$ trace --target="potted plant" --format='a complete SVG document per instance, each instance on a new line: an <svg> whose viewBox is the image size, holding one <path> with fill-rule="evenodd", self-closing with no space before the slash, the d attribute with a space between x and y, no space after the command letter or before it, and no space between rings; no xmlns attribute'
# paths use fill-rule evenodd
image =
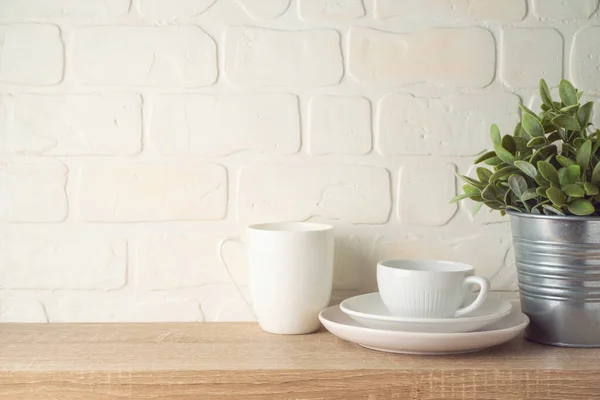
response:
<svg viewBox="0 0 600 400"><path fill-rule="evenodd" d="M579 347L600 347L600 130L594 130L591 123L593 102L579 103L583 93L566 80L559 83L559 101L554 100L545 81L541 79L539 87L542 103L540 112L536 113L521 104L522 115L512 134L502 134L496 125L491 126L492 151L485 152L475 160L477 178L459 175L465 182L462 193L454 198L452 202L468 199L478 202L475 213L484 205L510 217L522 310L532 319L526 333L527 339L546 344Z"/></svg>

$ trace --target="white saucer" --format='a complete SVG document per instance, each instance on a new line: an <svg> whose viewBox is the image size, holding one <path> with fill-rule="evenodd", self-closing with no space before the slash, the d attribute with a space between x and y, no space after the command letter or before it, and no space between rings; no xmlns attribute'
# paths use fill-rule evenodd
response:
<svg viewBox="0 0 600 400"><path fill-rule="evenodd" d="M434 319L398 317L391 315L381 300L378 292L356 296L345 300L340 305L340 309L354 320L367 327L377 329L418 332L456 333L476 331L501 319L510 313L512 306L509 302L499 299L487 298L481 307L463 316L451 318L438 318Z"/></svg>
<svg viewBox="0 0 600 400"><path fill-rule="evenodd" d="M518 336L526 327L529 323L529 318L517 309L513 310L508 316L478 332L454 333L431 333L405 332L373 329L362 326L340 310L339 306L333 306L322 311L319 315L320 321L331 333L340 338L374 350L395 353L440 355L441 354L467 353L502 344Z"/></svg>

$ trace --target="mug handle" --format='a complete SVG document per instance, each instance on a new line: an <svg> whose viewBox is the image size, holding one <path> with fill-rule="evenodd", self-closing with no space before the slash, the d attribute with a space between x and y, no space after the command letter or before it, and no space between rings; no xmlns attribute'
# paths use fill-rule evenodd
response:
<svg viewBox="0 0 600 400"><path fill-rule="evenodd" d="M468 284L472 283L480 286L480 291L476 299L469 305L465 307L458 309L455 313L455 317L461 316L475 310L481 306L485 300L489 291L490 287L489 282L484 278L476 276L469 276L464 279L463 283Z"/></svg>
<svg viewBox="0 0 600 400"><path fill-rule="evenodd" d="M226 243L231 242L243 242L240 239L232 237L227 237L219 243L218 255L221 263L224 267L231 281L235 287L238 294L244 302L248 308L255 319L256 319L256 315L253 308L248 301L244 295L240 287L234 278L227 264L223 255L223 248Z"/></svg>

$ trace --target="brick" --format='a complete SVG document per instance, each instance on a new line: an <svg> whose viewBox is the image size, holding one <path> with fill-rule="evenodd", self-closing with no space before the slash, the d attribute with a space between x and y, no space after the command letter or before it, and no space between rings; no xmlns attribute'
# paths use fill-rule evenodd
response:
<svg viewBox="0 0 600 400"><path fill-rule="evenodd" d="M43 304L35 300L26 298L22 298L0 297L0 322L5 323L46 323L48 320Z"/></svg>
<svg viewBox="0 0 600 400"><path fill-rule="evenodd" d="M327 86L339 83L343 75L343 62L340 44L340 36L338 32L331 30L286 31L255 28L235 27L228 29L226 36L224 69L226 78L229 82L239 86L255 86L264 87L287 86L295 87L306 86Z"/></svg>
<svg viewBox="0 0 600 400"><path fill-rule="evenodd" d="M208 322L247 321L255 321L251 308L240 295L236 288L231 284L211 284L199 288L197 292L205 319ZM249 300L250 296L247 287L242 288L242 293Z"/></svg>
<svg viewBox="0 0 600 400"><path fill-rule="evenodd" d="M374 268L379 260L376 254L377 245L381 237L374 238L372 234L355 232L347 233L338 231L336 235L335 244L334 269L333 288L334 292L345 291L365 291L369 286L377 291L376 278L376 274ZM371 268L365 268L368 264Z"/></svg>
<svg viewBox="0 0 600 400"><path fill-rule="evenodd" d="M61 230L50 232L29 232L15 231L7 232L0 237L0 270L3 287L9 289L90 289L107 290L121 288L126 283L126 245L124 240L114 238L114 234L109 237L93 233L68 233Z"/></svg>
<svg viewBox="0 0 600 400"><path fill-rule="evenodd" d="M36 24L11 24L7 25L0 25L0 72L0 82L13 84L36 85L53 85L62 82L64 65L63 56L63 44L60 30L56 25Z"/></svg>
<svg viewBox="0 0 600 400"><path fill-rule="evenodd" d="M147 86L173 85L187 87L210 86L217 80L217 54L215 42L200 28L192 26L148 27L130 27L102 26L81 28L74 32L72 47L72 69L77 80L84 84Z"/></svg>
<svg viewBox="0 0 600 400"><path fill-rule="evenodd" d="M598 0L571 0L567 1L561 0L533 0L533 11L536 17L562 20L575 19L586 19L592 16L598 7Z"/></svg>
<svg viewBox="0 0 600 400"><path fill-rule="evenodd" d="M217 220L225 217L227 202L227 177L225 169L221 165L192 162L183 162L175 164L130 163L104 164L100 163L84 166L80 174L77 200L80 216L87 221L112 222L134 222L180 220Z"/></svg>
<svg viewBox="0 0 600 400"><path fill-rule="evenodd" d="M238 215L243 222L258 222L304 220L314 217L337 220L352 223L384 223L388 220L391 204L389 172L382 168L357 166L311 165L295 166L273 165L271 166L249 166L240 171L238 190Z"/></svg>
<svg viewBox="0 0 600 400"><path fill-rule="evenodd" d="M209 283L228 282L228 277L218 257L221 238L195 234L171 234L173 235L152 236L144 239L138 249L138 264L136 268L136 286L145 289L173 289L189 287L198 287Z"/></svg>
<svg viewBox="0 0 600 400"><path fill-rule="evenodd" d="M103 94L99 95L23 95L5 96L1 106L6 107L8 117L6 122L7 152L41 155L128 155L138 153L141 149L141 100L138 95L126 94Z"/></svg>
<svg viewBox="0 0 600 400"><path fill-rule="evenodd" d="M457 212L457 204L449 204L449 200L456 195L455 165L445 161L432 159L420 161L416 160L401 168L398 198L398 215L401 222L414 225L435 226L442 226L448 223Z"/></svg>
<svg viewBox="0 0 600 400"><path fill-rule="evenodd" d="M446 21L453 20L482 21L488 20L503 21L515 21L523 19L527 12L527 5L526 0L506 0L502 1L492 0L465 1L461 0L376 0L374 9L375 17L381 19L396 17L408 19L420 19Z"/></svg>
<svg viewBox="0 0 600 400"><path fill-rule="evenodd" d="M251 17L258 19L272 19L280 16L287 11L290 5L290 0L237 0L247 14L248 13Z"/></svg>
<svg viewBox="0 0 600 400"><path fill-rule="evenodd" d="M351 28L349 38L348 70L350 75L361 83L371 85L405 85L419 83L460 87L485 87L493 80L495 72L495 43L490 31L477 27L469 28L432 28L408 34L400 34L365 28Z"/></svg>
<svg viewBox="0 0 600 400"><path fill-rule="evenodd" d="M365 16L365 8L362 0L300 0L298 4L298 8L301 19L309 21L324 20L329 20L333 21L338 20L348 20L357 19Z"/></svg>
<svg viewBox="0 0 600 400"><path fill-rule="evenodd" d="M157 21L175 21L179 19L195 17L202 14L216 2L216 0L172 0L168 1L160 0L139 0L135 3L140 14L144 18L151 19Z"/></svg>
<svg viewBox="0 0 600 400"><path fill-rule="evenodd" d="M574 84L581 90L600 90L600 74L597 73L600 68L600 26L586 27L577 32L575 35L571 59L571 73Z"/></svg>
<svg viewBox="0 0 600 400"><path fill-rule="evenodd" d="M75 18L98 17L114 17L127 14L129 10L131 0L87 0L83 1L73 0L56 0L52 1L42 0L19 0L17 1L5 1L0 6L0 15L4 18L16 19L27 18L51 18L62 17Z"/></svg>
<svg viewBox="0 0 600 400"><path fill-rule="evenodd" d="M170 95L158 96L151 101L150 136L155 147L163 154L172 155L192 154L201 155L225 155L246 150L278 154L292 154L298 152L300 145L300 121L298 100L296 96L285 94L253 94L251 95L224 95L220 96L204 95Z"/></svg>
<svg viewBox="0 0 600 400"><path fill-rule="evenodd" d="M314 154L328 154L332 153L347 154L365 154L371 151L372 143L371 120L371 108L369 100L363 97L355 96L340 96L320 95L312 98L309 103L308 144L309 151Z"/></svg>
<svg viewBox="0 0 600 400"><path fill-rule="evenodd" d="M88 322L92 323L99 322L196 322L205 320L197 300L189 299L171 299L167 298L155 299L138 298L135 294L120 293L79 292L77 293L69 293L62 295L58 302L58 309L56 315L51 318L51 322Z"/></svg>
<svg viewBox="0 0 600 400"><path fill-rule="evenodd" d="M502 33L501 68L501 79L507 85L514 88L537 88L541 77L548 82L559 82L563 73L562 67L563 41L561 34L556 29L535 28L505 28Z"/></svg>
<svg viewBox="0 0 600 400"><path fill-rule="evenodd" d="M379 101L377 113L377 125L378 149L380 153L391 155L475 155L490 147L489 128L492 124L497 124L503 132L512 132L519 121L519 97L508 93L481 95L455 95L439 98L415 97L409 94L390 94Z"/></svg>
<svg viewBox="0 0 600 400"><path fill-rule="evenodd" d="M68 210L65 188L67 180L68 170L63 163L49 162L18 162L0 163L0 220L12 222L60 222L66 218Z"/></svg>

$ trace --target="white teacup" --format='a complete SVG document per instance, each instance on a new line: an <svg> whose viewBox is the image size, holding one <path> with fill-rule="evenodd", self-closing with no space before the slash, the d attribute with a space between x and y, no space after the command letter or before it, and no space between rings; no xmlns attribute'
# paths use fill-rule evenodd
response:
<svg viewBox="0 0 600 400"><path fill-rule="evenodd" d="M485 278L473 276L474 270L472 266L458 262L423 260L398 259L379 262L377 268L377 281L380 295L384 304L393 315L398 316L416 318L444 318L460 316L475 310L482 305L489 291L489 283ZM480 291L476 299L466 307L462 307L470 293L470 284L476 284L480 286Z"/></svg>

